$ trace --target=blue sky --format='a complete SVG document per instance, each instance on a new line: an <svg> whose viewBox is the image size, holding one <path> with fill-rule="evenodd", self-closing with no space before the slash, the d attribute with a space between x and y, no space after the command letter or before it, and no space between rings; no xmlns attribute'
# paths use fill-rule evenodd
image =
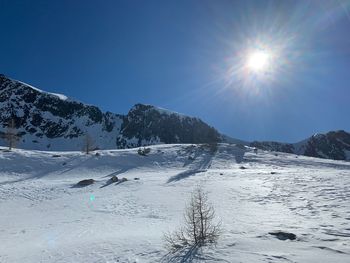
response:
<svg viewBox="0 0 350 263"><path fill-rule="evenodd" d="M246 1L140 1L90 1L32 1L0 0L0 73L51 92L62 93L79 100L116 113L126 113L132 105L140 102L155 105L193 116L199 117L222 132L234 137L247 140L273 140L293 142L300 140L314 133L340 129L350 130L350 2L338 0L324 1ZM260 74L243 71L247 54L254 49L264 49L274 54L270 67Z"/></svg>

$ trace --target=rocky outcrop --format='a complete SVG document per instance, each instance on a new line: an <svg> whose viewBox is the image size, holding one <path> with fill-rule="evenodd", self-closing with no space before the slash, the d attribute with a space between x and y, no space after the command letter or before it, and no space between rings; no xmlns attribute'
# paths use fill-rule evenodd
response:
<svg viewBox="0 0 350 263"><path fill-rule="evenodd" d="M291 153L313 157L332 159L339 160L350 160L350 133L343 130L337 131L332 131L325 134L316 134L303 141L293 144L273 142L254 142L250 143L250 146L265 150L276 151Z"/></svg>

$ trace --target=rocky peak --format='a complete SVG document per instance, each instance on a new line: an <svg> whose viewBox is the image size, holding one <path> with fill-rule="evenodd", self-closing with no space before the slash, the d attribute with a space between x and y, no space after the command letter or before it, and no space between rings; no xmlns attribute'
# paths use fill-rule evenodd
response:
<svg viewBox="0 0 350 263"><path fill-rule="evenodd" d="M199 119L186 116L150 105L140 104L135 104L125 116L108 112L102 112L98 107L84 104L68 98L64 95L46 92L19 81L13 80L1 74L0 79L0 104L1 108L0 117L0 137L4 135L7 125L14 118L21 139L18 147L30 149L49 150L80 150L87 134L94 138L96 147L104 149L109 148L137 147L143 145L159 143L200 143L220 141L222 137L215 129L209 126ZM6 145L5 140L0 138L0 144Z"/></svg>
<svg viewBox="0 0 350 263"><path fill-rule="evenodd" d="M272 142L254 142L249 145L265 150L279 151L282 152L293 153L312 157L325 158L340 160L350 160L350 133L343 130L339 130L337 131L331 131L325 134L319 133L313 135L307 139L297 143L290 144L286 143Z"/></svg>

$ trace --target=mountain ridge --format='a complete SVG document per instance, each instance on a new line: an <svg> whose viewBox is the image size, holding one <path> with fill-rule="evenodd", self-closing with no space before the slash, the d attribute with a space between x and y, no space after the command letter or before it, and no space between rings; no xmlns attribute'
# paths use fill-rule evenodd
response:
<svg viewBox="0 0 350 263"><path fill-rule="evenodd" d="M26 149L43 150L83 150L87 135L91 138L92 147L102 149L129 148L163 143L167 144L176 143L215 143L222 142L245 145L263 150L284 152L315 157L342 160L350 160L350 134L344 130L332 131L325 134L316 134L306 139L296 143L284 143L272 141L259 141L247 142L220 133L213 127L207 124L197 117L192 117L148 104L137 103L124 115L101 110L98 106L86 104L62 94L47 92L20 81L12 79L0 73L0 145L7 146L6 137L8 125L13 118L19 138L18 147Z"/></svg>
<svg viewBox="0 0 350 263"><path fill-rule="evenodd" d="M136 147L153 144L166 143L207 143L223 141L222 136L218 131L198 118L183 115L150 105L142 104L135 104L126 115L104 112L97 107L79 102L64 95L43 91L25 83L0 75L0 106L2 110L0 114L0 125L1 145L6 145L5 138L6 128L13 118L20 140L19 144L21 148L44 150L79 150L83 148L85 136L88 135L94 140L95 148L107 149Z"/></svg>
<svg viewBox="0 0 350 263"><path fill-rule="evenodd" d="M284 143L272 141L254 141L249 144L251 147L255 147L264 150L283 152L287 153L291 153L313 157L324 158L328 159L341 160L350 160L350 134L344 130L338 130L336 131L330 131L326 133L317 133L301 141L294 143Z"/></svg>

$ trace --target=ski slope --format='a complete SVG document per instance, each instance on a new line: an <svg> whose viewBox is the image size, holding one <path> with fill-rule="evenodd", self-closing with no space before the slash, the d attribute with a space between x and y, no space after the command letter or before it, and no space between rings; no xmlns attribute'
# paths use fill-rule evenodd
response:
<svg viewBox="0 0 350 263"><path fill-rule="evenodd" d="M22 150L6 151L0 147L0 262L190 262L350 262L350 162L327 160L289 154L259 151L256 155L251 148L242 148L227 144L219 144L217 149L204 145L153 145L148 156L140 156L135 149L98 151L88 155L78 152L49 152ZM223 233L216 247L205 247L189 255L168 256L162 238L164 232L174 230L181 226L183 211L193 189L199 183L209 192L209 197L216 211L217 219L222 222ZM298 239L281 241L268 233L279 230L294 233ZM89 178L96 180L94 184L84 187L73 187L78 181ZM127 182L107 184L112 175L128 178Z"/></svg>

